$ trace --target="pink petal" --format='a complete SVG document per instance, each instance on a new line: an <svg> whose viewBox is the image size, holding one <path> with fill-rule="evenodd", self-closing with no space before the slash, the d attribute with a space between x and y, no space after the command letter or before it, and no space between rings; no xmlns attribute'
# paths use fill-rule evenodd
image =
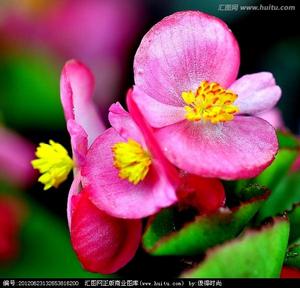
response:
<svg viewBox="0 0 300 288"><path fill-rule="evenodd" d="M110 105L108 118L111 125L118 133L121 137L127 140L129 138L134 139L138 142L144 146L145 145L144 140L144 138L141 132L136 124L131 117L128 112L124 110L120 103L115 103L115 104Z"/></svg>
<svg viewBox="0 0 300 288"><path fill-rule="evenodd" d="M73 210L72 200L73 196L78 195L82 188L81 185L81 177L80 173L76 173L76 175L75 175L72 183L70 189L68 196L67 203L67 217L69 229L71 228L71 222L72 216L74 209Z"/></svg>
<svg viewBox="0 0 300 288"><path fill-rule="evenodd" d="M72 119L71 119L67 121L67 126L71 139L71 143L73 155L73 160L74 158L77 167L81 167L84 164L87 151L88 147L88 136L83 128Z"/></svg>
<svg viewBox="0 0 300 288"><path fill-rule="evenodd" d="M136 53L134 61L135 84L151 97L165 104L177 106L182 106L183 102L180 94L184 91L193 90L197 88L202 80L213 81L217 82L227 88L236 78L239 66L239 47L232 33L225 23L215 17L196 11L186 11L184 12L178 12L170 16L165 18L154 26L144 37Z"/></svg>
<svg viewBox="0 0 300 288"><path fill-rule="evenodd" d="M254 114L259 113L272 108L276 105L281 96L281 91L280 87L276 85L275 81L272 74L268 72L262 72L258 73L246 75L235 81L229 88L239 95L235 103L239 108L241 114Z"/></svg>
<svg viewBox="0 0 300 288"><path fill-rule="evenodd" d="M149 149L153 160L156 160L159 165L163 168L171 182L174 187L178 186L180 181L178 172L174 166L168 161L160 147L154 134L153 130L143 116L135 101L133 97L133 90L129 89L126 100L127 100L127 105L130 112L131 117L139 127L140 131L142 131L146 144Z"/></svg>
<svg viewBox="0 0 300 288"><path fill-rule="evenodd" d="M162 103L149 96L142 91L139 87L135 86L133 90L132 96L134 100L143 114L147 121L152 127L156 127L158 128L173 124L180 121L185 119L185 111L183 107L179 107Z"/></svg>
<svg viewBox="0 0 300 288"><path fill-rule="evenodd" d="M284 129L285 127L281 112L278 108L273 108L273 109L266 111L260 113L255 115L256 116L265 120L271 124L275 129Z"/></svg>
<svg viewBox="0 0 300 288"><path fill-rule="evenodd" d="M224 188L222 183L219 179L211 178L204 178L196 175L188 174L182 178L182 184L178 190L179 200L180 205L186 205L191 206L197 209L201 214L206 213L204 214L212 213L216 212L220 207L224 206L226 197Z"/></svg>
<svg viewBox="0 0 300 288"><path fill-rule="evenodd" d="M71 235L71 239L73 247L80 261L86 269L92 272L107 274L114 273L128 263L132 259L135 254L140 242L142 225L140 221L136 220L126 220L111 217L95 207L89 200L86 191L84 191L78 195L72 198L76 200L74 203L74 211L72 216Z"/></svg>
<svg viewBox="0 0 300 288"><path fill-rule="evenodd" d="M197 123L186 121L174 124L158 130L156 135L169 159L173 164L190 173L196 174L205 177L213 177L231 180L236 179L252 177L257 175L272 162L278 149L278 144L276 134L274 128L268 123L260 118L243 116L236 116L233 121L215 125L210 123Z"/></svg>
<svg viewBox="0 0 300 288"><path fill-rule="evenodd" d="M62 71L61 80L61 99L66 119L66 120L73 119L87 132L89 145L90 145L97 136L103 132L105 128L92 101L92 96L94 88L94 79L90 70L81 63L75 60L70 60L65 65Z"/></svg>
<svg viewBox="0 0 300 288"><path fill-rule="evenodd" d="M93 203L100 209L113 216L124 218L142 218L153 214L160 210L162 207L166 207L172 204L177 200L173 185L171 185L164 169L159 162L153 161L147 176L143 181L136 185L132 184L127 180L123 180L118 176L119 170L113 166L113 161L112 146L116 143L125 140L112 128L110 128L95 140L88 152L85 166L82 171L84 187L88 187L90 198Z"/></svg>
<svg viewBox="0 0 300 288"><path fill-rule="evenodd" d="M35 173L30 163L30 161L35 158L34 153L34 146L25 139L19 135L5 128L0 126L0 178L6 181L8 181L14 185L23 187L29 185L34 179Z"/></svg>

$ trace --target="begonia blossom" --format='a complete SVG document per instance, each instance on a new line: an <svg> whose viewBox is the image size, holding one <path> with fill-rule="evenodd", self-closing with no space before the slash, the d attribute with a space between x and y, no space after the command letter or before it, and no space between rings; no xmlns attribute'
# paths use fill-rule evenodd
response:
<svg viewBox="0 0 300 288"><path fill-rule="evenodd" d="M148 216L157 212L162 208L170 206L178 201L195 207L201 213L207 213L215 211L225 203L225 193L222 183L217 179L207 179L197 176L179 172L166 158L155 138L152 129L145 120L132 97L132 90L128 90L127 99L129 113L125 111L119 103L113 104L110 108L109 119L112 127L97 138L87 153L87 159L82 171L84 187L88 187L91 201L99 208L116 217L129 218L139 218Z"/></svg>
<svg viewBox="0 0 300 288"><path fill-rule="evenodd" d="M82 180L82 169L86 161L86 155L95 138L104 131L104 126L92 101L94 85L94 78L89 69L77 61L71 60L64 65L61 78L61 98L69 133L71 137L71 143L73 154L72 160L64 147L53 141L48 144L42 143L36 153L38 159L32 161L33 166L43 174L39 180L45 185L45 189L56 187L65 180L70 170L74 169L74 179L69 192L67 208L67 214L72 243L74 249L79 259L85 268L90 271L107 274L115 272L128 263L134 255L139 245L142 227L140 220L126 220L114 217L99 209L90 201L88 189L84 187ZM101 194L100 190L96 192Z"/></svg>
<svg viewBox="0 0 300 288"><path fill-rule="evenodd" d="M246 75L236 80L240 61L239 47L234 35L224 22L214 17L201 12L189 11L176 13L165 18L154 26L144 37L136 53L134 61L134 71L135 85L133 93L133 97L142 111L145 118L155 130L155 134L167 158L178 167L188 172L206 177L215 177L229 180L256 176L273 161L278 149L278 142L274 128L266 121L252 115L271 109L279 100L282 90L277 86L271 73L265 72Z"/></svg>

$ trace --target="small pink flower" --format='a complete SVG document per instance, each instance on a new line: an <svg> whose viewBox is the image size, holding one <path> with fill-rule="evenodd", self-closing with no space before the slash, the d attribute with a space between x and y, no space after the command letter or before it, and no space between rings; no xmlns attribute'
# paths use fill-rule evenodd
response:
<svg viewBox="0 0 300 288"><path fill-rule="evenodd" d="M110 107L109 120L112 127L97 138L87 153L87 159L82 171L84 184L88 189L91 201L99 208L114 216L124 218L142 218L153 214L162 208L169 206L177 201L176 189L179 183L178 172L168 161L164 156L158 145L151 129L144 120L139 112L131 101L131 91L128 92L128 103L130 114L125 111L119 103L114 104Z"/></svg>
<svg viewBox="0 0 300 288"><path fill-rule="evenodd" d="M78 194L81 189L81 169L85 162L88 149L98 135L100 135L106 129L93 102L94 78L90 70L84 65L78 61L74 60L70 60L65 65L62 71L60 85L61 100L67 124L68 131L70 135L74 162L74 178L69 195L68 202L68 210L67 208L69 224L71 223L71 208L70 208L72 196Z"/></svg>
<svg viewBox="0 0 300 288"><path fill-rule="evenodd" d="M92 100L94 85L94 79L92 74L87 67L77 61L72 60L67 62L62 72L61 83L61 98L70 135L75 164L75 176L69 193L67 210L73 247L77 254L80 261L86 269L93 272L105 273L112 273L118 270L130 261L133 257L139 245L142 230L141 221L137 220L125 220L113 217L95 207L90 201L86 189L82 190L82 179L81 174L82 168L86 161L86 155L90 146L96 137L100 135L104 130L104 125L100 119ZM97 189L97 193L102 194L103 191Z"/></svg>
<svg viewBox="0 0 300 288"><path fill-rule="evenodd" d="M59 144L51 140L49 144L41 144L36 153L39 158L31 163L44 174L40 177L40 181L45 184L45 189L56 187L65 180L72 167L74 171L74 179L69 192L67 208L67 214L72 243L74 249L80 261L87 270L100 273L112 273L121 268L133 258L139 245L142 227L140 220L128 220L112 217L92 204L88 197L88 190L83 185L81 173L86 161L86 155L95 138L99 136L105 129L93 103L92 98L94 87L94 78L89 69L77 61L71 60L66 63L63 69L61 77L61 99L69 132L71 137L71 143L73 154L73 160L69 157L66 150ZM105 192L97 190L100 195Z"/></svg>
<svg viewBox="0 0 300 288"><path fill-rule="evenodd" d="M157 24L145 35L135 56L134 65L135 84L133 97L151 126L155 128L157 138L168 159L178 167L188 172L206 177L215 177L225 179L235 179L253 177L257 175L272 162L278 149L278 144L274 128L269 123L252 115L271 109L279 100L281 93L271 73L264 72L244 76L236 81L240 59L238 43L224 22L218 19L200 12L188 11L176 13L164 19Z"/></svg>

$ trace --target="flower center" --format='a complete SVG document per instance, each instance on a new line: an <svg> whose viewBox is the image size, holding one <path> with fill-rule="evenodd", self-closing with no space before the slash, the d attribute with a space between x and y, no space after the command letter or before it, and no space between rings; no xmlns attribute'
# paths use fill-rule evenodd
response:
<svg viewBox="0 0 300 288"><path fill-rule="evenodd" d="M128 139L128 142L119 142L113 145L112 149L114 156L114 160L113 164L119 171L119 177L122 179L126 179L130 182L136 185L145 178L149 170L151 163L151 159L149 153L143 149L141 145L132 139Z"/></svg>
<svg viewBox="0 0 300 288"><path fill-rule="evenodd" d="M31 162L33 168L38 169L42 175L39 177L38 181L44 184L44 191L52 187L56 188L65 180L72 169L74 165L73 160L69 156L67 150L60 144L50 140L49 144L41 143L37 149L35 154L37 158Z"/></svg>
<svg viewBox="0 0 300 288"><path fill-rule="evenodd" d="M187 120L192 121L209 121L214 124L221 122L231 121L234 117L234 114L239 111L237 106L233 105L234 101L237 99L237 95L230 90L225 89L215 82L202 81L199 87L196 92L190 91L186 91L182 93L182 97L184 101L187 105L184 108L186 112L185 116Z"/></svg>

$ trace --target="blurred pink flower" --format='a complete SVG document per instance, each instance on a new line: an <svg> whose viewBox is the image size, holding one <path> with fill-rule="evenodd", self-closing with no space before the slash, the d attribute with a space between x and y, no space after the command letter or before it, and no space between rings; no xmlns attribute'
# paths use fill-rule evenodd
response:
<svg viewBox="0 0 300 288"><path fill-rule="evenodd" d="M134 98L150 125L156 128L156 137L169 160L180 168L188 172L206 177L216 177L224 179L236 179L256 176L272 162L278 149L278 144L274 128L267 122L259 118L247 115L255 114L271 109L277 102L281 95L281 89L277 86L271 73L264 72L244 76L235 81L238 71L240 59L238 43L224 22L212 16L200 12L188 11L176 13L165 18L153 27L144 37L135 55L134 66L135 85L133 94Z"/></svg>
<svg viewBox="0 0 300 288"><path fill-rule="evenodd" d="M2 23L0 30L6 37L22 45L38 45L56 53L65 60L72 58L79 59L90 66L96 75L97 83L95 101L100 104L104 112L118 95L123 73L126 69L126 61L129 50L144 19L143 10L138 0L74 0L38 1L19 1L3 12Z"/></svg>
<svg viewBox="0 0 300 288"><path fill-rule="evenodd" d="M13 185L23 188L31 184L34 179L35 174L30 163L34 156L34 146L24 138L12 131L0 125L0 179L6 181L7 181Z"/></svg>
<svg viewBox="0 0 300 288"><path fill-rule="evenodd" d="M17 41L30 40L40 44L43 42L49 45L62 55L69 57L80 58L86 60L90 60L115 55L119 56L127 53L126 50L134 38L141 15L142 11L138 1L134 0L78 0L40 1L39 7L37 1L21 1L16 2L12 1L2 13L1 26L0 26L5 36Z"/></svg>
<svg viewBox="0 0 300 288"><path fill-rule="evenodd" d="M69 194L67 211L72 243L80 261L86 269L93 272L105 273L113 273L129 262L134 255L139 245L141 234L141 221L137 220L126 220L112 217L94 206L90 201L88 196L89 192L87 188L82 189L83 184L81 175L82 167L86 161L86 154L95 138L104 131L104 126L99 117L92 102L92 96L94 85L94 80L92 74L87 67L75 60L71 60L65 64L62 72L61 81L61 98L70 135L75 165L74 172L74 179ZM100 194L103 193L100 189L96 191Z"/></svg>
<svg viewBox="0 0 300 288"><path fill-rule="evenodd" d="M19 236L21 225L25 217L26 211L24 204L18 199L12 196L8 196L0 195L0 265L16 258L19 252Z"/></svg>
<svg viewBox="0 0 300 288"><path fill-rule="evenodd" d="M140 7L137 0L79 0L65 0L59 2L53 9L49 10L44 20L45 28L45 36L52 45L64 55L68 56L73 54L73 57L85 60L95 60L113 56L122 56L126 55L128 47L133 39L138 28Z"/></svg>

